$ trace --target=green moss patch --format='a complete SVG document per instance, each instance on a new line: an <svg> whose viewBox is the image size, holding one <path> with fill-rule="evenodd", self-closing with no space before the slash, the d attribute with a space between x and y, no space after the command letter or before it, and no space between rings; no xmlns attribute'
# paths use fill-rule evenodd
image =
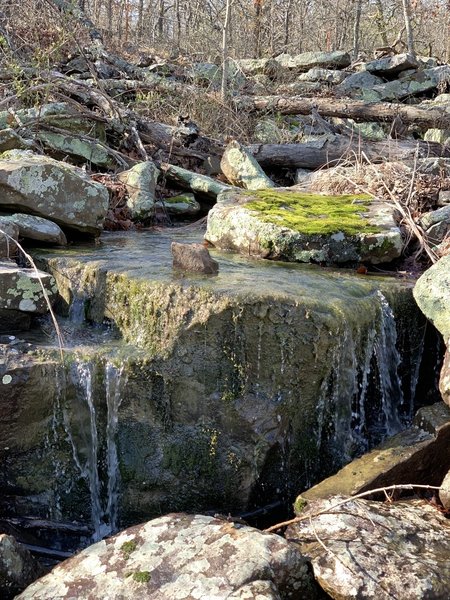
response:
<svg viewBox="0 0 450 600"><path fill-rule="evenodd" d="M367 195L349 195L325 196L316 194L285 191L281 192L270 189L245 194L252 199L245 205L246 209L258 212L258 216L262 221L289 228L302 234L315 235L327 235L342 232L347 235L355 235L361 233L379 233L380 229L370 223L364 215L373 199Z"/></svg>

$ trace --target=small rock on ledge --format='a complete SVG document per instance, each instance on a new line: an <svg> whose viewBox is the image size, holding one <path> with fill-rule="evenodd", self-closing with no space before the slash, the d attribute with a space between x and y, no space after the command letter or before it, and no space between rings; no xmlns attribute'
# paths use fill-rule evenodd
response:
<svg viewBox="0 0 450 600"><path fill-rule="evenodd" d="M218 273L219 269L218 263L211 257L207 248L201 244L197 243L191 244L184 244L176 242L172 242L171 247L173 258L173 267L186 272L195 273L212 274L214 275Z"/></svg>

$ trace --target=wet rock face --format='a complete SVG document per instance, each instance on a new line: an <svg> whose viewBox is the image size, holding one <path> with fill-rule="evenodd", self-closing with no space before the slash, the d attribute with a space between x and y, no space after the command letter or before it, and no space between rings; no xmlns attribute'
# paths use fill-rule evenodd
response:
<svg viewBox="0 0 450 600"><path fill-rule="evenodd" d="M297 548L278 536L264 533L249 527L209 517L196 515L172 514L128 529L113 537L92 546L58 566L48 575L33 584L16 598L20 599L77 598L81 600L104 596L106 589L111 597L125 599L144 598L157 598L161 600L214 598L218 600L229 598L238 598L250 600L276 600L300 598L316 599L318 590L307 563Z"/></svg>
<svg viewBox="0 0 450 600"><path fill-rule="evenodd" d="M89 177L80 169L44 156L39 156L27 151L11 151L0 156L0 207L18 212L30 213L53 221L66 228L93 235L99 235L108 207L108 192L103 185L90 181Z"/></svg>
<svg viewBox="0 0 450 600"><path fill-rule="evenodd" d="M400 600L417 600L425 598L445 599L450 588L450 571L449 522L436 508L424 501L404 501L386 504L364 500L352 501L336 507L343 497L335 496L327 500L320 500L308 505L305 520L288 527L286 538L298 544L301 551L311 559L316 579L329 595L336 600L342 600L351 598L381 600L396 598ZM310 520L307 515L313 515L321 511L325 513Z"/></svg>

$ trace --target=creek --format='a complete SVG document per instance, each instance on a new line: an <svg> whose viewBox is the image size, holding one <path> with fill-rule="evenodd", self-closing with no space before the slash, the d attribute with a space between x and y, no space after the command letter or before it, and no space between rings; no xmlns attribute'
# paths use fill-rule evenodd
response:
<svg viewBox="0 0 450 600"><path fill-rule="evenodd" d="M408 426L417 407L438 400L439 341L412 299L412 281L385 276L362 276L345 269L337 271L316 266L269 262L213 251L221 267L217 277L186 275L172 271L170 241L200 241L201 233L185 231L104 234L98 244L79 245L65 250L33 249L38 264L55 275L62 298L56 307L65 339L64 362L59 361L53 330L48 322L4 347L1 367L3 415L0 422L0 443L3 465L0 500L4 522L16 528L29 546L51 547L54 555L71 552L122 528L172 511L254 513L267 504L285 511L295 496L389 436Z"/></svg>

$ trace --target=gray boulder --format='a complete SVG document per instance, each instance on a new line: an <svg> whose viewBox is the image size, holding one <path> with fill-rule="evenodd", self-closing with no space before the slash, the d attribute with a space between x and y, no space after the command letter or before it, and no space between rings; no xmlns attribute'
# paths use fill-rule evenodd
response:
<svg viewBox="0 0 450 600"><path fill-rule="evenodd" d="M404 53L377 59L366 64L366 70L369 72L383 77L396 75L403 71L410 69L418 69L420 65L419 61L415 57L410 54Z"/></svg>
<svg viewBox="0 0 450 600"><path fill-rule="evenodd" d="M23 138L12 129L11 128L8 128L0 130L0 152L3 152L14 149L28 149L32 146L31 142Z"/></svg>
<svg viewBox="0 0 450 600"><path fill-rule="evenodd" d="M447 346L450 339L450 304L449 300L450 280L450 255L441 258L418 279L413 291L414 296L419 307L428 319L430 319L443 336Z"/></svg>
<svg viewBox="0 0 450 600"><path fill-rule="evenodd" d="M402 248L401 234L394 220L392 207L369 197L347 196L324 196L287 189L279 189L256 192L225 192L219 196L217 203L209 213L205 238L219 248L271 259L298 262L318 262L330 264L360 261L374 263L389 262L400 255Z"/></svg>
<svg viewBox="0 0 450 600"><path fill-rule="evenodd" d="M212 274L214 275L218 273L219 267L217 261L212 259L207 248L201 244L185 244L174 242L171 245L171 250L173 257L173 268L186 272L193 273Z"/></svg>
<svg viewBox="0 0 450 600"><path fill-rule="evenodd" d="M43 570L37 561L24 546L15 540L12 536L2 533L0 536L0 594L3 600L11 600L31 583L43 574Z"/></svg>
<svg viewBox="0 0 450 600"><path fill-rule="evenodd" d="M450 205L446 205L434 211L425 214L420 220L420 224L426 233L429 242L434 245L441 243L450 230Z"/></svg>
<svg viewBox="0 0 450 600"><path fill-rule="evenodd" d="M372 88L377 85L383 84L383 79L365 71L361 71L352 74L347 77L336 87L336 91L346 95L357 97L363 96L365 94L370 94Z"/></svg>
<svg viewBox="0 0 450 600"><path fill-rule="evenodd" d="M0 208L33 214L54 221L62 227L93 235L99 235L107 212L109 199L107 189L101 184L93 182L83 170L65 163L59 162L48 157L36 155L28 151L17 150L0 155Z"/></svg>
<svg viewBox="0 0 450 600"><path fill-rule="evenodd" d="M297 543L301 552L311 559L315 576L320 585L331 597L339 600L352 598L380 600L396 599L403 600L442 599L447 598L450 587L450 553L448 520L435 507L420 500L387 503L364 500L341 502L346 499L341 496L334 496L327 500L319 500L308 505L303 520L289 527L285 534L287 538Z"/></svg>
<svg viewBox="0 0 450 600"><path fill-rule="evenodd" d="M409 76L382 84L373 86L372 93L376 95L379 100L395 101L402 100L408 97L415 96L437 89L441 85L450 80L450 66L445 65L419 71Z"/></svg>
<svg viewBox="0 0 450 600"><path fill-rule="evenodd" d="M40 314L46 313L49 307L42 288L44 288L50 303L52 303L56 300L57 292L57 287L54 279L50 274L32 269L21 268L10 262L0 262L0 309L17 310L24 312Z"/></svg>
<svg viewBox="0 0 450 600"><path fill-rule="evenodd" d="M149 161L137 164L130 169L119 174L118 179L124 183L127 189L128 194L127 205L131 213L132 218L137 219L146 219L153 215L155 200L155 193L157 182L160 172L153 162Z"/></svg>
<svg viewBox="0 0 450 600"><path fill-rule="evenodd" d="M44 218L26 214L17 213L10 216L2 217L0 221L14 224L18 227L20 237L54 244L63 245L67 244L66 236L59 226L55 223Z"/></svg>
<svg viewBox="0 0 450 600"><path fill-rule="evenodd" d="M259 59L242 59L234 61L234 64L246 75L252 76L262 74L271 77L275 76L280 66L276 60L268 58L263 58Z"/></svg>
<svg viewBox="0 0 450 600"><path fill-rule="evenodd" d="M242 147L240 143L236 141L232 141L226 147L222 157L221 166L222 171L231 184L251 190L258 190L275 187L275 185L271 179L267 177L257 161L251 154Z"/></svg>
<svg viewBox="0 0 450 600"><path fill-rule="evenodd" d="M54 568L51 573L34 583L18 596L17 600L57 598L61 600L75 597L79 600L105 597L106 590L109 598L175 600L207 599L222 600L231 598L251 600L279 600L283 598L306 598L313 600L318 597L318 588L313 579L307 563L297 548L279 536L263 533L250 527L202 515L172 514L132 527L111 538L101 541Z"/></svg>
<svg viewBox="0 0 450 600"><path fill-rule="evenodd" d="M331 68L343 68L348 67L351 63L350 55L346 52L342 51L334 51L332 52L307 52L297 55L284 54L278 55L275 59L282 67L291 70L306 71L314 67Z"/></svg>

